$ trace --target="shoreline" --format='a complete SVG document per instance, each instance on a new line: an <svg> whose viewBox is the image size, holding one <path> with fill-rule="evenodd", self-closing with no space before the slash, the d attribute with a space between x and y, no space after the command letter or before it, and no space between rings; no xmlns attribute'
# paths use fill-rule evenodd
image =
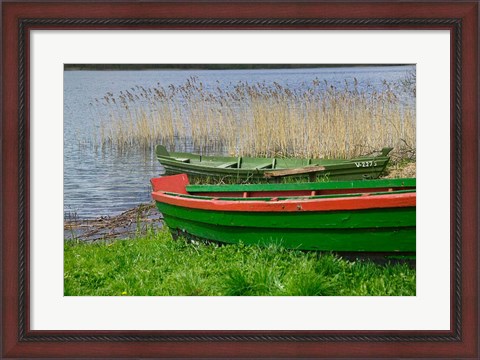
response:
<svg viewBox="0 0 480 360"><path fill-rule="evenodd" d="M64 220L64 240L76 240L90 242L108 240L116 240L133 238L146 234L147 230L163 228L163 219L162 214L157 211L155 204L152 202L140 204L135 207L125 211L118 215L110 216L101 216L94 219L74 219Z"/></svg>
<svg viewBox="0 0 480 360"><path fill-rule="evenodd" d="M100 216L94 219L77 219L74 217L64 221L64 240L75 240L89 242L109 240L114 240L129 239L144 235L150 230L155 230L163 227L163 218L161 213L157 209L153 201L152 202L140 204L133 208L127 210L118 215L110 216ZM410 162L401 166L397 165L388 167L386 174L380 178L407 178L416 176L416 162Z"/></svg>

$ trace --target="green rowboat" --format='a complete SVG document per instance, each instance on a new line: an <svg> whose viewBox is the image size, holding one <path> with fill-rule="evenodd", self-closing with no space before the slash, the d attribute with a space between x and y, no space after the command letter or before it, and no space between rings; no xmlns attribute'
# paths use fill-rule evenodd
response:
<svg viewBox="0 0 480 360"><path fill-rule="evenodd" d="M377 156L367 156L347 160L339 159L312 159L290 158L265 158L243 157L209 156L179 152L170 152L162 145L156 145L156 156L168 175L185 173L192 176L226 178L241 180L249 179L273 181L286 176L307 177L314 182L318 175L333 180L373 179L379 177L389 161L388 155L392 148L383 148Z"/></svg>
<svg viewBox="0 0 480 360"><path fill-rule="evenodd" d="M414 253L416 248L416 179L396 179L309 183L230 185L189 185L187 174L152 178L152 196L167 225L173 233L222 243L267 244L275 243L293 249L344 252L361 252Z"/></svg>

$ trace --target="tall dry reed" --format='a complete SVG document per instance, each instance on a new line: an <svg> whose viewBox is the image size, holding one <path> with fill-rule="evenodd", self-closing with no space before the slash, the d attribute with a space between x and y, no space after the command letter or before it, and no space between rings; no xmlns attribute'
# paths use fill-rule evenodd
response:
<svg viewBox="0 0 480 360"><path fill-rule="evenodd" d="M392 84L385 82L380 90L374 90L367 86L361 89L356 80L339 88L317 79L301 89L294 91L277 83L269 84L240 82L226 89L217 84L215 88L207 88L197 77L192 77L180 86L157 86L149 88L139 86L116 94L108 93L101 99L96 100L96 116L101 119L95 137L98 146L121 148L136 146L151 147L158 143L167 144L171 150L183 151L190 150L202 153L225 153L242 156L313 157L351 157L369 153L387 146L394 147L396 154L414 154L416 141L415 94L402 83Z"/></svg>

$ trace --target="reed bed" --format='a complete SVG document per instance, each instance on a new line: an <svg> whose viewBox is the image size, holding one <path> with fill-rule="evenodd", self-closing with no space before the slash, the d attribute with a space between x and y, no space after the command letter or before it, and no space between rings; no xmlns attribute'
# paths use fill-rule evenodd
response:
<svg viewBox="0 0 480 360"><path fill-rule="evenodd" d="M395 84L384 82L380 90L367 86L360 86L356 80L339 88L317 78L294 91L279 84L241 82L225 87L219 84L207 88L197 77L191 77L181 86L163 86L159 83L153 87L137 86L118 94L108 93L101 99L96 99L94 106L95 117L99 119L98 132L94 137L96 146L104 148L152 147L158 143L166 144L173 151L193 151L204 154L220 153L238 156L259 156L328 158L333 157L345 158L367 154L387 146L395 148L393 156L414 158L416 143L415 94L411 87L412 83L406 79Z"/></svg>

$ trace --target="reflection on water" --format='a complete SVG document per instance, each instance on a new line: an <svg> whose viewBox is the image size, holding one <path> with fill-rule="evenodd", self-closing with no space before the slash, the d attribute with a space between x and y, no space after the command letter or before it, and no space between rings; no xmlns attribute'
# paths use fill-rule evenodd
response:
<svg viewBox="0 0 480 360"><path fill-rule="evenodd" d="M95 106L95 99L102 98L109 93L115 94L140 86L147 88L160 85L164 87L181 85L193 76L197 77L207 90L222 87L227 90L240 82L245 82L250 84L263 83L267 86L275 82L294 91L317 79L337 87L344 87L346 82L358 82L359 89L381 89L384 81L395 82L404 78L409 71L414 70L414 66L393 66L386 67L266 70L192 70L114 71L65 71L64 76L64 209L65 217L83 219L117 215L142 203L151 202L149 179L163 173L163 169L154 156L153 148L117 150L113 149L103 150L94 146L88 140L98 127L98 110ZM177 150L198 151L187 139L177 146Z"/></svg>

